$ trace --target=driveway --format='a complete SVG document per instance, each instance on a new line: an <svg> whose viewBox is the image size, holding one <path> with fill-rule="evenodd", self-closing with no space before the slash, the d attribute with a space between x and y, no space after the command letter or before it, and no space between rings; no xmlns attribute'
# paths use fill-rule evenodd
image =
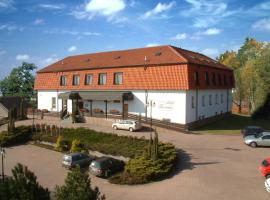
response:
<svg viewBox="0 0 270 200"><path fill-rule="evenodd" d="M270 194L265 191L264 186L264 178L260 176L258 169L260 162L265 158L270 156L269 148L259 148L253 149L243 144L241 136L205 135L197 135L180 133L163 129L159 129L159 139L166 142L172 142L179 150L179 169L169 178L165 180L148 184L136 186L130 186L112 185L105 180L91 176L93 185L98 186L108 199L115 200L123 199L136 200L162 200L166 199L189 200L206 200L213 199L226 200L230 199L237 200L251 200L257 199L264 200L269 199ZM50 189L54 188L56 184L63 184L67 171L61 167L60 162L62 155L59 153L31 145L23 145L7 149L7 155L5 160L6 166L6 170L10 175L10 169L18 162L25 164L36 174L40 183ZM131 133L124 131L117 131L113 133L122 135ZM134 132L139 136L147 136L148 132L138 133ZM99 129L109 130L108 127L99 125Z"/></svg>

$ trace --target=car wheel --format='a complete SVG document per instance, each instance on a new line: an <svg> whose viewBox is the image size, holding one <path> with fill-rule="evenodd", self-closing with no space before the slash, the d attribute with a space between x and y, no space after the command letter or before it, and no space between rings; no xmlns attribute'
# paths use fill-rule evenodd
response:
<svg viewBox="0 0 270 200"><path fill-rule="evenodd" d="M270 174L268 174L264 177L267 179L269 179L270 178Z"/></svg>
<svg viewBox="0 0 270 200"><path fill-rule="evenodd" d="M134 130L131 126L129 129L130 132L133 132Z"/></svg>
<svg viewBox="0 0 270 200"><path fill-rule="evenodd" d="M256 142L252 142L251 141L250 146L254 148L257 147L257 143Z"/></svg>
<svg viewBox="0 0 270 200"><path fill-rule="evenodd" d="M116 131L118 129L117 126L113 126L113 127Z"/></svg>

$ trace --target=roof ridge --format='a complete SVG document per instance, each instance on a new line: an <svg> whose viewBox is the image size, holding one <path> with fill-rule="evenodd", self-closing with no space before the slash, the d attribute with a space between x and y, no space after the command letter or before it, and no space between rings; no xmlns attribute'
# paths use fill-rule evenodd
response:
<svg viewBox="0 0 270 200"><path fill-rule="evenodd" d="M187 62L188 62L188 59L177 51L175 48L177 48L177 47L169 45L167 46L179 57L183 59Z"/></svg>

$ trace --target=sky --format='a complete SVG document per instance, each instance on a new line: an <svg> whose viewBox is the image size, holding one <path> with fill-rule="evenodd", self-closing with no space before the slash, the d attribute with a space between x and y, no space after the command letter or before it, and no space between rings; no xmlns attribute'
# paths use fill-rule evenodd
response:
<svg viewBox="0 0 270 200"><path fill-rule="evenodd" d="M158 1L150 0L44 0L0 0L0 80L9 74L13 67L20 66L22 62L35 63L40 69L67 56L104 51L109 51L160 45L172 45L205 54L213 58L227 50L233 50L237 51L247 37L252 37L258 40L268 42L270 41L270 0L162 0Z"/></svg>

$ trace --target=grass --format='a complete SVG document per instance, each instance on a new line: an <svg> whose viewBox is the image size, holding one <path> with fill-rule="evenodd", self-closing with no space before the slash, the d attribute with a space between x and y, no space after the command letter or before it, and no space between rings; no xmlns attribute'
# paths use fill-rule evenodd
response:
<svg viewBox="0 0 270 200"><path fill-rule="evenodd" d="M259 126L267 130L270 130L270 121L268 120L264 120L260 119L256 120L253 119L249 116L244 115L232 114L231 116L212 123L206 125L193 130L192 131L192 132L202 134L222 134L231 135L240 134L241 129L242 129L246 126L252 125L257 126Z"/></svg>

